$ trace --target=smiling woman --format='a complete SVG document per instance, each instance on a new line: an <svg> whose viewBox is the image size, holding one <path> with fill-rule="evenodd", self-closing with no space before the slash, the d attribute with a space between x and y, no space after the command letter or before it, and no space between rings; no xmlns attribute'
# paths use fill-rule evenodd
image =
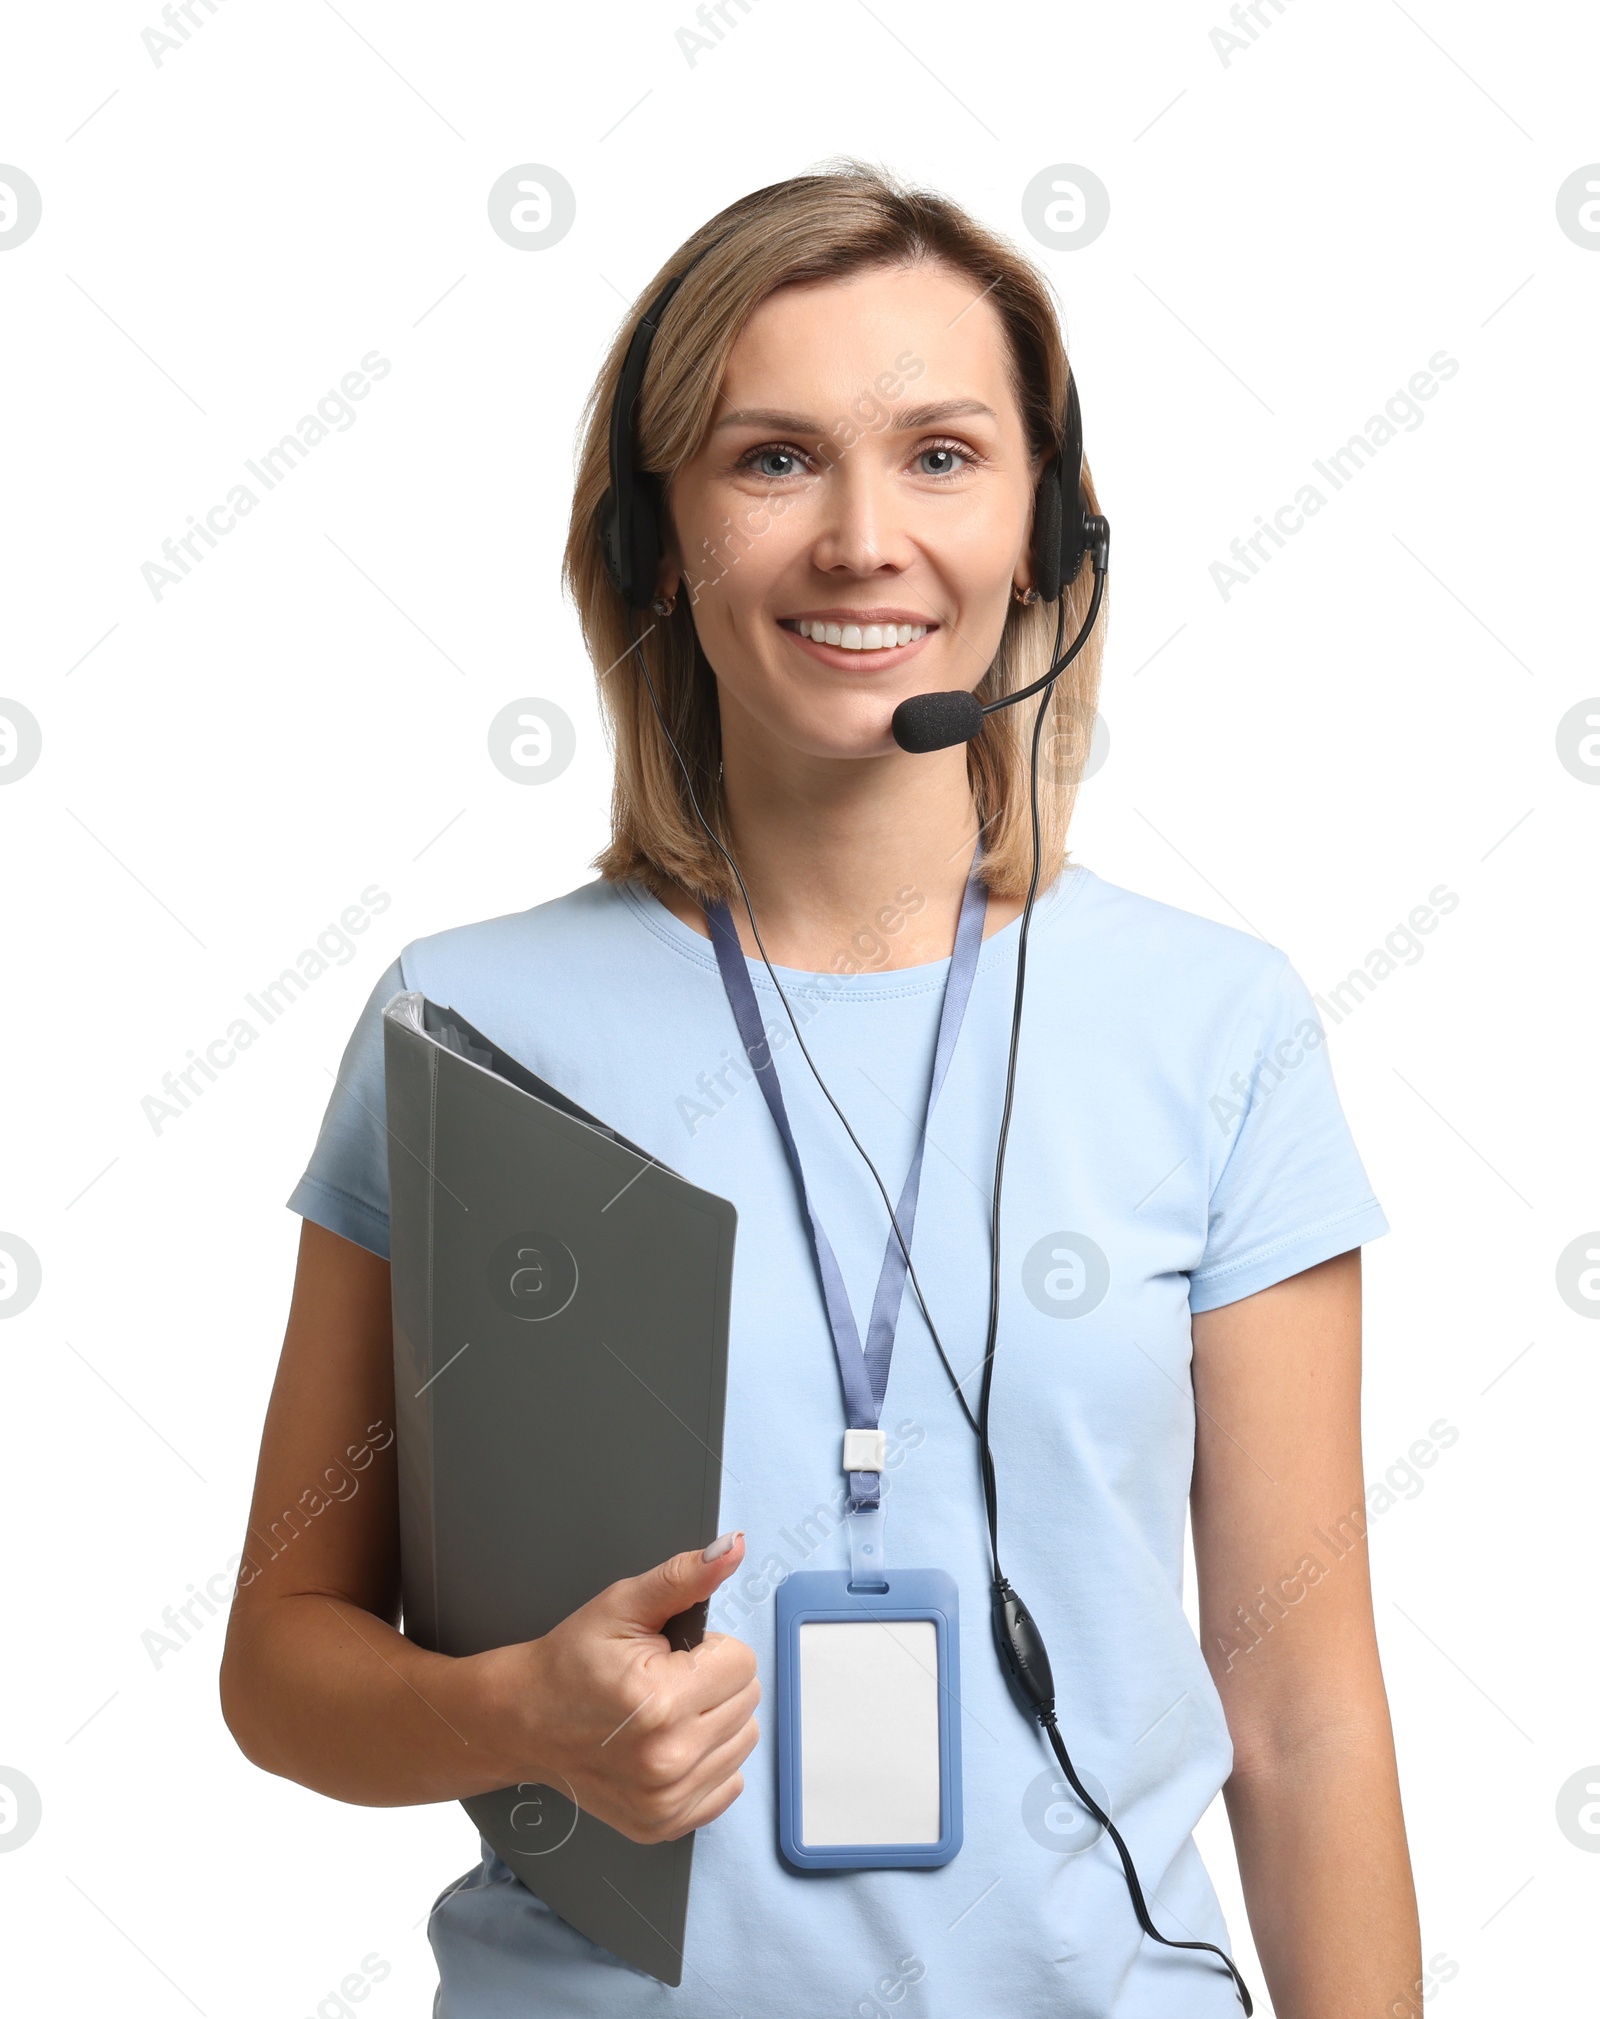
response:
<svg viewBox="0 0 1600 2019"><path fill-rule="evenodd" d="M251 1759L344 1801L443 1802L525 1784L569 1790L581 1811L642 1845L698 1833L676 1994L577 1932L488 1844L428 1920L450 2019L728 2012L820 2019L872 1987L922 2019L1075 2013L1081 2019L1220 2019L1250 2005L1194 1829L1221 1792L1276 2019L1352 2019L1417 2010L1421 1951L1362 1541L1235 1661L1234 1624L1360 1500L1360 1246L1387 1231L1343 1115L1312 1001L1281 949L1113 884L1065 856L1076 772L1032 764L1039 737L1085 752L1098 684L1109 534L1077 452L1075 399L1048 289L1019 254L948 201L851 166L758 190L707 223L655 275L610 350L586 419L565 561L615 747L612 832L595 881L530 909L411 941L379 980L351 1036L312 1158L289 1203L307 1222L251 1520L264 1533L318 1464L394 1411L383 1007L419 990L736 1214L720 1538L621 1579L533 1641L447 1658L401 1635L394 1455L376 1453L369 1488L262 1568L235 1602L223 1675L224 1712ZM907 703L1017 700L1054 666L1034 706L983 714L972 740L896 741ZM712 1630L691 1654L662 1629L704 1601ZM1201 1636L1184 1611L1185 1525L1192 1516ZM873 1657L807 1664L843 1625ZM763 1753L755 1709L776 1684L780 1727ZM523 1424L530 1464L570 1423ZM913 1677L888 1667L891 1640L929 1657ZM808 1803L842 1839L817 1843Z"/></svg>
<svg viewBox="0 0 1600 2019"><path fill-rule="evenodd" d="M684 276L662 318L632 417L640 466L659 484L671 523L658 581L663 605L681 582L686 592L643 638L652 680L713 824L726 841L726 746L774 708L801 710L808 747L903 776L886 729L895 702L919 692L968 688L985 703L1034 681L1049 665L1055 608L1026 598L1028 535L1035 482L1058 443L1070 371L1044 280L1010 245L945 200L861 172L798 178L738 201L701 229L646 286L601 371L589 404L565 562L594 664L609 668L630 645L629 621L594 533L609 484L610 418L638 317L673 276ZM612 843L597 862L606 877L635 877L671 906L677 892L731 898L731 874L693 816L682 776L641 682L605 679L600 684L616 752ZM941 774L974 803L985 834L983 883L1001 907L1021 902L1032 870L1027 780L1031 723L1014 710L992 715L969 750L950 753ZM1094 719L1109 599L1082 652L1055 686L1045 744L1085 751ZM1041 806L1041 888L1060 870L1077 779L1065 775ZM1087 568L1065 593L1068 636L1082 624L1092 592ZM1087 461L1081 479L1087 509L1099 510ZM891 581L894 597L863 585Z"/></svg>

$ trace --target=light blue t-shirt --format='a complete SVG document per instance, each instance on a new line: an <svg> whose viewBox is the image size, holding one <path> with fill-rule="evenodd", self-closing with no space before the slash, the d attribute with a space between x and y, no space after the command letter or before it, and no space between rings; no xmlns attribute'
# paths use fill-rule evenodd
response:
<svg viewBox="0 0 1600 2019"><path fill-rule="evenodd" d="M1142 1938L1114 1849L1061 1783L1043 1738L1009 1696L989 1635L986 1544L976 1449L908 1286L885 1406L889 1560L949 1571L960 1589L965 1847L942 1869L798 1874L779 1858L773 1725L774 1586L791 1570L843 1567L842 1397L815 1267L776 1128L745 1061L710 945L641 888L595 882L530 910L413 941L377 983L352 1035L314 1152L289 1206L378 1254L389 1251L381 1007L399 989L421 990L692 1182L738 1207L721 1526L747 1531L747 1566L712 1601L710 1623L756 1649L766 1702L743 1797L698 1836L680 1989L624 1966L555 1916L491 1852L437 1901L428 1928L441 1973L438 2019L674 2014L679 2019L995 2019L1071 2013L1078 2019L1232 2019L1240 2007L1219 1962ZM1067 1750L1128 1839L1156 1924L1173 1937L1230 1942L1191 1832L1231 1770L1231 1746L1219 1699L1182 1607L1185 1516L1195 1446L1189 1314L1232 1302L1388 1231L1345 1123L1312 999L1281 951L1241 932L1137 895L1073 865L1036 905L1004 1200L1000 1324L992 1414L1003 1565L1047 1637ZM987 1308L989 1200L1013 996L1018 923L984 941L968 1011L929 1136L913 1252L929 1307L975 1408ZM818 1067L897 1198L925 1100L947 962L846 976L778 970ZM888 1231L881 1198L808 1071L763 967L749 963L814 1198L864 1329ZM884 922L916 905L907 890L886 907Z"/></svg>

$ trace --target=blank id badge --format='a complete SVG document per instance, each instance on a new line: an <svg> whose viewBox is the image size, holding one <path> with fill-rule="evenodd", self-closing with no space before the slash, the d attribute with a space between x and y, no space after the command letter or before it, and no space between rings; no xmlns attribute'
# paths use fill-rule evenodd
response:
<svg viewBox="0 0 1600 2019"><path fill-rule="evenodd" d="M958 1596L954 1579L940 1570L885 1570L883 1590L852 1590L849 1571L791 1573L776 1592L780 1846L786 1861L803 1870L934 1867L953 1860L962 1844Z"/></svg>

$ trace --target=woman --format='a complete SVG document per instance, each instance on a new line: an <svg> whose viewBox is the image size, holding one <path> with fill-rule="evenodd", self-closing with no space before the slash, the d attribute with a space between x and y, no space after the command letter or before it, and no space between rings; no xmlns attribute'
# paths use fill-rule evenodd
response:
<svg viewBox="0 0 1600 2019"><path fill-rule="evenodd" d="M1060 442L1068 373L1046 287L1023 259L953 206L853 167L760 190L707 224L666 265L617 339L589 411L566 562L616 751L613 833L596 881L546 905L413 941L378 983L353 1034L311 1163L289 1203L305 1217L294 1299L263 1441L252 1526L262 1532L333 1452L369 1434L369 1490L245 1573L222 1674L227 1722L254 1762L338 1799L380 1805L452 1800L526 1781L572 1787L582 1807L642 1842L700 1829L680 1991L627 1968L557 1918L490 1851L434 1907L441 2015L652 2012L1201 2015L1240 2009L1223 1965L1141 1933L1120 1859L1010 1695L986 1633L992 1567L972 1431L913 1295L905 1297L886 1410L890 1560L953 1575L970 1624L961 1663L966 1842L940 1869L799 1873L778 1856L773 1775L754 1715L773 1657L773 1588L787 1572L845 1561L840 1385L817 1268L774 1117L751 1090L710 927L732 917L810 1189L856 1313L870 1305L889 1227L881 1193L803 1057L787 1019L891 1193L912 1164L968 879L985 905L967 1006L928 1134L913 1253L919 1292L975 1408L985 1359L991 1199L1023 908L1034 866L1028 766L1035 702L989 715L974 742L912 756L889 733L896 705L929 690L1015 693L1085 621L1093 571L1084 566L1058 606L1034 596L1036 486ZM1060 1728L1085 1789L1128 1844L1160 1935L1225 1950L1228 1936L1190 1831L1223 1789L1258 1950L1278 2019L1421 2011L1417 1922L1361 1535L1359 1244L1387 1230L1343 1120L1308 992L1279 950L1065 865L1065 836L1099 682L1100 625L1054 689L1042 735L1038 880L1007 1162L991 1431L1007 1566L1053 1651ZM463 1660L430 1654L399 1635L395 1503L381 1008L398 989L421 989L739 1214L722 1498L730 1536L608 1589L542 1639ZM632 420L642 467L663 480L655 614L632 619L605 556L609 412L639 311L676 275ZM705 1597L713 1630L695 1657L668 1649L662 1623ZM1192 1511L1201 1629L1198 1646L1180 1602L1186 1507Z"/></svg>

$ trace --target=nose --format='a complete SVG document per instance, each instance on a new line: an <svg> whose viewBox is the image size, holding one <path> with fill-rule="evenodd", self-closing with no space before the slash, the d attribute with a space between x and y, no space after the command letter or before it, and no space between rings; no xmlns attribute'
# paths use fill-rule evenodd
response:
<svg viewBox="0 0 1600 2019"><path fill-rule="evenodd" d="M895 474L881 448L868 437L840 451L824 482L821 515L813 551L813 562L821 572L865 578L880 572L899 574L909 566L915 552L906 501L895 481Z"/></svg>

